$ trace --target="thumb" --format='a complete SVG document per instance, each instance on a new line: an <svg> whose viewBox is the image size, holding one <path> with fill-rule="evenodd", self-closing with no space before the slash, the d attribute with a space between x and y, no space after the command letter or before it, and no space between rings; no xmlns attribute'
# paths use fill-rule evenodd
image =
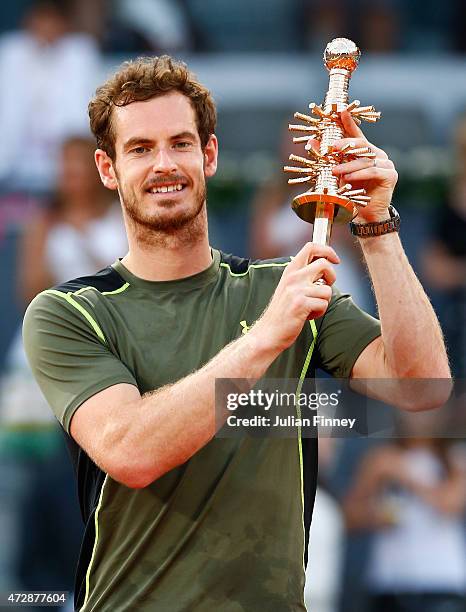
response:
<svg viewBox="0 0 466 612"><path fill-rule="evenodd" d="M287 267L288 270L299 270L305 266L316 258L324 258L332 263L337 264L340 262L340 258L336 253L333 248L327 245L322 245L310 242L307 242L297 254L292 258L290 263Z"/></svg>

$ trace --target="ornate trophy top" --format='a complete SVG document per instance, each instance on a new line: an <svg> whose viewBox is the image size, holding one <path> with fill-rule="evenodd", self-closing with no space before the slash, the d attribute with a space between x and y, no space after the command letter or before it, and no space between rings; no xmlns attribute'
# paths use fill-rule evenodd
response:
<svg viewBox="0 0 466 612"><path fill-rule="evenodd" d="M357 68L361 53L359 49L353 41L345 38L336 38L327 44L323 57L325 65L329 71L334 68L338 68L347 70L351 73Z"/></svg>
<svg viewBox="0 0 466 612"><path fill-rule="evenodd" d="M314 224L312 241L319 244L328 244L333 223L350 221L357 213L357 207L366 206L370 199L363 188L354 188L348 183L342 184L332 172L333 166L362 157L367 158L374 158L375 154L368 145L359 147L354 143L348 142L342 149L334 149L334 143L345 135L340 113L345 110L350 114L357 125L364 121L374 124L380 117L380 113L375 110L373 106L361 106L360 100L348 101L348 88L351 77L359 62L360 50L354 42L345 38L336 38L327 44L323 57L325 66L329 72L329 86L322 106L313 102L309 104L310 114L296 112L293 116L305 124L289 124L289 130L300 134L292 140L297 144L306 143L307 157L291 154L289 159L300 164L296 166L285 166L284 171L302 176L288 179L289 184L310 183L310 189L293 198L292 208L301 219Z"/></svg>

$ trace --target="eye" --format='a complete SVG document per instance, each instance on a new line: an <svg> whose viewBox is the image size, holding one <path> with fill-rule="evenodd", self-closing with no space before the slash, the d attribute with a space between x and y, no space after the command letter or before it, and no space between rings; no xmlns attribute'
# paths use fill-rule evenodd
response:
<svg viewBox="0 0 466 612"><path fill-rule="evenodd" d="M130 152L138 155L142 154L148 151L148 148L143 146L140 146L133 148Z"/></svg>
<svg viewBox="0 0 466 612"><path fill-rule="evenodd" d="M175 148L181 149L185 149L190 147L191 146L191 142L187 141L179 141L174 144Z"/></svg>

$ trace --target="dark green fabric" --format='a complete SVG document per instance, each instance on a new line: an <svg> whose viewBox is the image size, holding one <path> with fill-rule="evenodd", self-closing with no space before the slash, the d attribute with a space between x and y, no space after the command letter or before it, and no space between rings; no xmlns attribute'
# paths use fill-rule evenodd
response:
<svg viewBox="0 0 466 612"><path fill-rule="evenodd" d="M99 533L89 574L89 595L84 610L193 611L304 611L304 541L301 468L297 439L214 439L184 464L142 490L131 490L106 476L96 520ZM283 263L250 266L246 273L236 273L226 257L214 249L211 267L197 275L176 281L154 282L136 278L118 262L113 265L121 278L120 290L105 294L94 287L74 292L71 299L89 314L88 319L62 294L44 292L32 302L24 319L24 341L32 369L57 418L68 432L73 413L90 396L116 383L136 384L141 394L180 379L199 368L242 333L241 320L251 326L267 305L284 269ZM339 376L348 376L361 350L381 332L378 322L359 310L351 300L335 291L328 314L317 323L320 328L314 361ZM299 378L313 335L307 323L294 345L277 358L266 373L269 378ZM98 325L99 333L92 327L89 317Z"/></svg>

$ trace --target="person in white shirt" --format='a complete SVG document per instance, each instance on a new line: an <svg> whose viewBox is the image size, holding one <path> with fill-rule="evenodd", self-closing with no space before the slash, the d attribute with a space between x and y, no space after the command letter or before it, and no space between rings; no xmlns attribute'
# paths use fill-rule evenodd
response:
<svg viewBox="0 0 466 612"><path fill-rule="evenodd" d="M88 134L86 109L88 100L99 76L100 54L93 38L85 34L73 33L69 19L61 4L48 1L36 2L26 15L24 29L5 34L0 40L0 81L3 85L0 99L0 187L3 192L20 191L43 193L50 191L54 184L59 151L63 139L71 134Z"/></svg>
<svg viewBox="0 0 466 612"><path fill-rule="evenodd" d="M369 530L373 532L372 546L367 565L366 580L374 612L464 612L466 589L466 552L464 514L466 507L466 458L462 448L452 446L451 441L438 438L419 437L410 439L402 439L379 446L367 453L359 467L344 503L347 525L350 530Z"/></svg>

